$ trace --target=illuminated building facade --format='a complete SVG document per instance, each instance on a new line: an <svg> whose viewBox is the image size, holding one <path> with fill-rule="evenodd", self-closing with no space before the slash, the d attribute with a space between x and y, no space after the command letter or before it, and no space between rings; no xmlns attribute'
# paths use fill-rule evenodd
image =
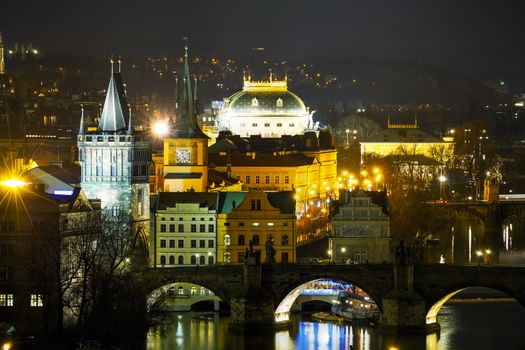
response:
<svg viewBox="0 0 525 350"><path fill-rule="evenodd" d="M338 192L337 167L337 152L328 141L323 141L323 132L318 136L313 132L308 132L303 135L273 139L250 138L246 139L235 136L220 140L210 147L209 163L211 167L221 172L230 173L232 177L242 182L242 187L244 191L252 189L261 189L265 191L295 191L295 196L298 216L310 206L314 206L319 208L328 206L327 200L337 198Z"/></svg>
<svg viewBox="0 0 525 350"><path fill-rule="evenodd" d="M218 193L195 192L177 193L160 192L156 197L152 211L154 216L151 225L151 240L153 249L150 249L150 257L155 267L172 267L178 265L213 265L216 261L216 245Z"/></svg>
<svg viewBox="0 0 525 350"><path fill-rule="evenodd" d="M265 192L261 190L251 190L247 192L225 192L219 193L219 211L217 219L217 258L219 263L243 263L250 248L250 242L254 252L260 255L261 262L265 262L266 250L265 245L268 239L272 240L275 251L275 259L277 263L295 262L296 258L295 249L296 245L295 240L295 203L292 191L272 192Z"/></svg>
<svg viewBox="0 0 525 350"><path fill-rule="evenodd" d="M436 159L436 154L452 155L454 150L454 144L448 137L446 141L430 135L419 128L416 120L414 124L392 124L388 118L388 127L365 141L360 141L361 155L361 162L363 163L368 154L380 157L392 155L422 155L440 161L440 159Z"/></svg>
<svg viewBox="0 0 525 350"><path fill-rule="evenodd" d="M331 221L332 229L332 235L329 239L329 245L333 261L338 262L375 263L388 262L392 261L391 247L390 220L388 213L388 204L385 192L377 192L357 190L350 193L346 191L340 197L341 203Z"/></svg>
<svg viewBox="0 0 525 350"><path fill-rule="evenodd" d="M100 120L96 131L86 131L83 110L78 135L79 161L81 168L81 186L89 199L100 198L102 205L102 210L112 216L130 215L132 235L140 234L143 243L147 243L147 236L149 228L149 169L151 158L151 147L144 134L135 132L126 99L120 72L114 73L112 64L112 72Z"/></svg>
<svg viewBox="0 0 525 350"><path fill-rule="evenodd" d="M12 326L18 335L29 335L46 334L60 328L63 315L58 314L59 310L67 312L63 304L73 300L69 294L75 281L73 273L79 275L82 270L78 268L78 256L71 252L78 252L79 242L91 244L89 234L97 231L96 223L100 221L100 200L88 200L81 188L75 188L71 195L55 195L44 192L42 187L20 182L0 183L0 196L5 199L0 204L2 215L0 225L0 322Z"/></svg>
<svg viewBox="0 0 525 350"><path fill-rule="evenodd" d="M313 130L315 126L312 118L312 114L299 97L288 89L286 80L274 80L271 73L269 81L252 81L250 76L244 78L243 90L225 99L223 108L218 117L219 130L230 130L233 134L248 137L255 134L267 138L278 138L284 135L295 135L302 134L308 130Z"/></svg>
<svg viewBox="0 0 525 350"><path fill-rule="evenodd" d="M181 108L180 118L170 128L169 133L164 139L163 187L165 192L181 192L188 191L205 192L208 184L208 137L202 131L197 123L196 115L197 111L196 96L196 84L192 90L191 80L188 61L188 49L186 45L185 50L183 81L183 88L180 110Z"/></svg>

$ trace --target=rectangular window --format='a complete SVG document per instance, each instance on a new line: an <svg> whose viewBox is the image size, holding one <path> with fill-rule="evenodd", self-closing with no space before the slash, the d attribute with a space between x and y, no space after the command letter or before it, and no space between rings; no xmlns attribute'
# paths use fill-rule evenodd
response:
<svg viewBox="0 0 525 350"><path fill-rule="evenodd" d="M165 233L166 231L166 226L165 224L161 224L160 227L160 232Z"/></svg>
<svg viewBox="0 0 525 350"><path fill-rule="evenodd" d="M178 224L178 231L179 233L183 233L184 231L184 224Z"/></svg>
<svg viewBox="0 0 525 350"><path fill-rule="evenodd" d="M191 224L191 232L197 232L197 225L195 224Z"/></svg>
<svg viewBox="0 0 525 350"><path fill-rule="evenodd" d="M246 183L249 184L250 184L250 176L246 176Z"/></svg>
<svg viewBox="0 0 525 350"><path fill-rule="evenodd" d="M289 176L284 176L284 182L285 184L289 184Z"/></svg>
<svg viewBox="0 0 525 350"><path fill-rule="evenodd" d="M208 227L208 232L214 232L214 226L213 224L209 224Z"/></svg>
<svg viewBox="0 0 525 350"><path fill-rule="evenodd" d="M208 240L208 248L214 248L214 240Z"/></svg>
<svg viewBox="0 0 525 350"><path fill-rule="evenodd" d="M175 226L174 224L170 224L169 227L169 232L175 232Z"/></svg>
<svg viewBox="0 0 525 350"><path fill-rule="evenodd" d="M178 240L178 248L184 248L184 240Z"/></svg>
<svg viewBox="0 0 525 350"><path fill-rule="evenodd" d="M207 225L202 224L200 225L199 226L199 230L201 233L206 232L205 227Z"/></svg>
<svg viewBox="0 0 525 350"><path fill-rule="evenodd" d="M175 248L175 240L171 239L169 241L169 247L171 248Z"/></svg>
<svg viewBox="0 0 525 350"><path fill-rule="evenodd" d="M191 248L196 248L197 246L197 241L195 240L191 240Z"/></svg>
<svg viewBox="0 0 525 350"><path fill-rule="evenodd" d="M43 296L40 294L31 294L30 297L30 306L33 307L42 307L43 305Z"/></svg>
<svg viewBox="0 0 525 350"><path fill-rule="evenodd" d="M160 242L160 247L162 248L166 248L166 241L165 239L161 239Z"/></svg>
<svg viewBox="0 0 525 350"><path fill-rule="evenodd" d="M255 183L258 184L260 183L260 176L256 175L258 176L255 176Z"/></svg>
<svg viewBox="0 0 525 350"><path fill-rule="evenodd" d="M270 176L265 176L265 184L270 184Z"/></svg>
<svg viewBox="0 0 525 350"><path fill-rule="evenodd" d="M288 258L288 252L282 252L281 258L281 262L283 263L287 263L289 261Z"/></svg>
<svg viewBox="0 0 525 350"><path fill-rule="evenodd" d="M206 242L205 240L200 240L199 243L199 248L205 248Z"/></svg>
<svg viewBox="0 0 525 350"><path fill-rule="evenodd" d="M14 299L13 294L0 294L0 307L13 307L14 305Z"/></svg>
<svg viewBox="0 0 525 350"><path fill-rule="evenodd" d="M275 176L275 184L279 184L280 179L279 176Z"/></svg>
<svg viewBox="0 0 525 350"><path fill-rule="evenodd" d="M0 269L0 281L8 281L13 280L14 268L12 267L1 266Z"/></svg>

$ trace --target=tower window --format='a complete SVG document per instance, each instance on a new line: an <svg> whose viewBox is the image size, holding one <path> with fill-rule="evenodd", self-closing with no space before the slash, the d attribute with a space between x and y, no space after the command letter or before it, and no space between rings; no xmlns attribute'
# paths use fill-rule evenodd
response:
<svg viewBox="0 0 525 350"><path fill-rule="evenodd" d="M277 123L277 127L282 127L282 123Z"/></svg>
<svg viewBox="0 0 525 350"><path fill-rule="evenodd" d="M279 107L283 107L283 100L280 98L278 98L276 102L276 106Z"/></svg>
<svg viewBox="0 0 525 350"><path fill-rule="evenodd" d="M252 107L258 107L258 102L257 98L254 97L252 100Z"/></svg>
<svg viewBox="0 0 525 350"><path fill-rule="evenodd" d="M270 127L270 123L265 123L264 126L266 127Z"/></svg>
<svg viewBox="0 0 525 350"><path fill-rule="evenodd" d="M256 127L259 125L256 123L252 123L252 127Z"/></svg>

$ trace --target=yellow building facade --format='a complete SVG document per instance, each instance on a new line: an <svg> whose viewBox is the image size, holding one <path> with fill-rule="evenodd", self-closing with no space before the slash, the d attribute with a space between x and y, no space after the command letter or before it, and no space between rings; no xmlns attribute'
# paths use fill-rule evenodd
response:
<svg viewBox="0 0 525 350"><path fill-rule="evenodd" d="M282 192L266 193L261 190L252 190L248 192L232 192L220 193L219 205L220 209L217 218L217 263L243 263L251 246L254 253L259 254L261 263L266 262L266 242L272 239L275 252L275 261L279 263L296 262L295 246L295 225L296 217L294 213L295 205L292 192Z"/></svg>
<svg viewBox="0 0 525 350"><path fill-rule="evenodd" d="M391 124L389 120L388 127L372 137L369 140L360 142L361 160L362 164L365 158L369 155L381 157L392 155L423 155L438 161L442 161L445 158L452 155L454 151L454 143L448 138L441 139L430 135L418 128L417 121L413 124Z"/></svg>

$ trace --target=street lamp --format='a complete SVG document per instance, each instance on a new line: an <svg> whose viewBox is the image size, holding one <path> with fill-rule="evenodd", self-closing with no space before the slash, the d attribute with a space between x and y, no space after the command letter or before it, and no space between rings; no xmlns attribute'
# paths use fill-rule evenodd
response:
<svg viewBox="0 0 525 350"><path fill-rule="evenodd" d="M479 250L476 252L478 259L478 266L482 265L481 264L481 261L483 253L481 250Z"/></svg>
<svg viewBox="0 0 525 350"><path fill-rule="evenodd" d="M444 189L445 183L447 179L444 175L440 175L439 177L440 187L440 199L441 201L444 200Z"/></svg>
<svg viewBox="0 0 525 350"><path fill-rule="evenodd" d="M327 252L329 258L329 262L332 262L332 249L329 249Z"/></svg>
<svg viewBox="0 0 525 350"><path fill-rule="evenodd" d="M346 129L346 146L348 149L349 145L349 137L350 129Z"/></svg>
<svg viewBox="0 0 525 350"><path fill-rule="evenodd" d="M152 128L153 134L156 136L161 137L165 136L168 132L169 131L168 122L165 120L160 120L160 119L153 123Z"/></svg>
<svg viewBox="0 0 525 350"><path fill-rule="evenodd" d="M199 260L200 254L197 253L196 256L196 265L198 268L199 264Z"/></svg>
<svg viewBox="0 0 525 350"><path fill-rule="evenodd" d="M486 249L485 252L487 256L487 264L490 264L490 259L491 251L490 249Z"/></svg>

